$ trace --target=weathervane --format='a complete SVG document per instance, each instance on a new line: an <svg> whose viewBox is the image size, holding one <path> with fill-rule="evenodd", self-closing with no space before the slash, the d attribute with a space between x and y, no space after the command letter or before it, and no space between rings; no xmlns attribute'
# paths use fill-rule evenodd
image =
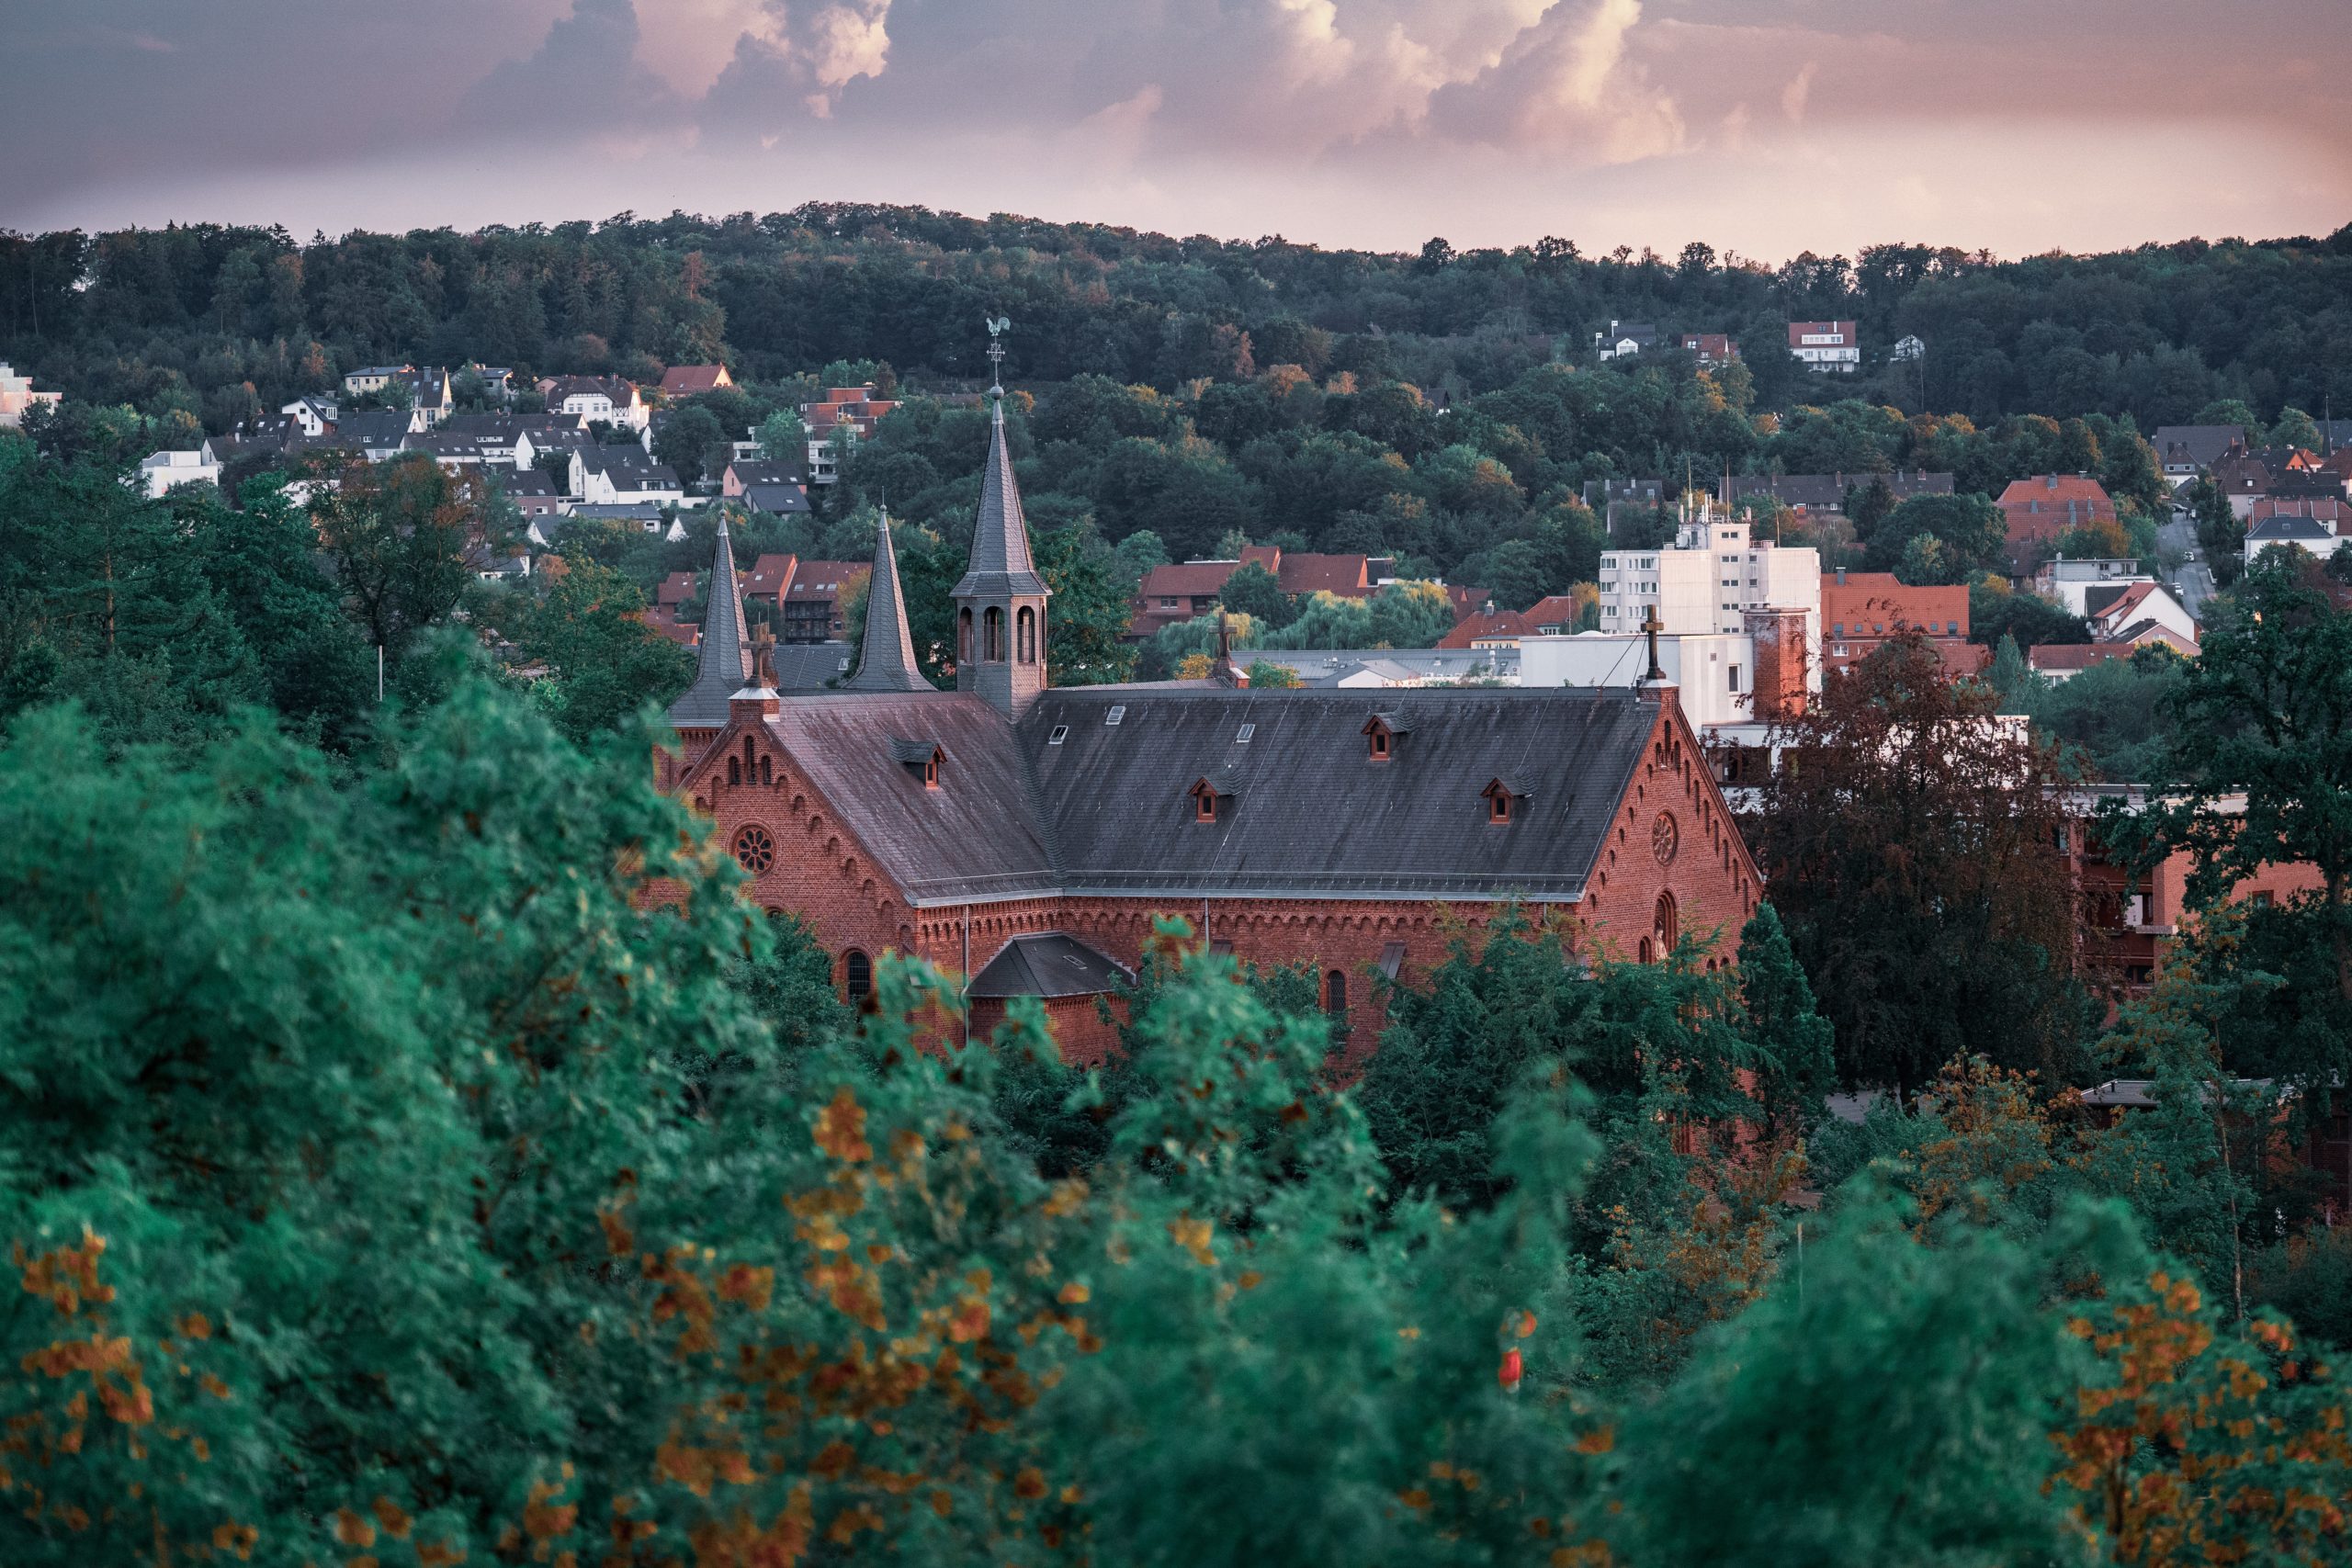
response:
<svg viewBox="0 0 2352 1568"><path fill-rule="evenodd" d="M986 354L992 363L992 373L995 383L990 389L992 393L1001 398L1002 394L1001 369L1005 352L1001 336L1012 324L1008 317L991 316L985 319L985 323L990 338L990 345Z"/></svg>

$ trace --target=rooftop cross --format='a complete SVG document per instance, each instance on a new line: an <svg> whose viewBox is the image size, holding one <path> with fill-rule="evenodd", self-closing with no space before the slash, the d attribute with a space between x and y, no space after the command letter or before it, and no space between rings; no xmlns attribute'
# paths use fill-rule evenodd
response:
<svg viewBox="0 0 2352 1568"><path fill-rule="evenodd" d="M1648 669L1645 678L1645 682L1663 681L1665 677L1658 659L1658 635L1664 628L1658 617L1657 605L1653 604L1646 607L1645 618L1642 628L1647 637Z"/></svg>

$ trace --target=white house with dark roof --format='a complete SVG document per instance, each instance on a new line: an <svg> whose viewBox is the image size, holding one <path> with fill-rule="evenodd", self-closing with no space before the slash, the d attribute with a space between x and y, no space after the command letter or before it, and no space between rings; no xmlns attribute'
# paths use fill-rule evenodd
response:
<svg viewBox="0 0 2352 1568"><path fill-rule="evenodd" d="M2249 525L2242 547L2245 563L2250 567L2265 549L2277 546L2291 547L2323 558L2333 556L2338 542L2333 519L2288 513L2269 516Z"/></svg>

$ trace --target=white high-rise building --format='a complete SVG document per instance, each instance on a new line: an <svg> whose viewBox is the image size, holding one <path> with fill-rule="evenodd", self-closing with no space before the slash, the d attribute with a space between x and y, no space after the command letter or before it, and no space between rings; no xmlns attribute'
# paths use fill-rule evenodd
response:
<svg viewBox="0 0 2352 1568"><path fill-rule="evenodd" d="M1651 606L1657 607L1663 632L1673 635L1736 634L1743 630L1744 612L1754 607L1805 610L1809 657L1817 667L1821 614L1820 556L1813 547L1784 548L1751 539L1748 523L1724 520L1705 502L1679 527L1673 547L1651 550L1613 549L1601 553L1599 575L1600 632L1625 634L1642 630Z"/></svg>

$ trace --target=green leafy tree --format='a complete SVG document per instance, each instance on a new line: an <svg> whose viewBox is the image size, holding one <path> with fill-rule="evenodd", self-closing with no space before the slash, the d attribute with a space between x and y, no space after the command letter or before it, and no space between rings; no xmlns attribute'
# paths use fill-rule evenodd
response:
<svg viewBox="0 0 2352 1568"><path fill-rule="evenodd" d="M671 467L684 484L693 485L706 478L706 456L727 441L726 433L717 416L698 402L692 402L669 413L654 435L653 455L657 460Z"/></svg>
<svg viewBox="0 0 2352 1568"><path fill-rule="evenodd" d="M1251 690L1278 690L1298 688L1302 683L1296 672L1289 666L1261 659L1250 663L1245 672Z"/></svg>
<svg viewBox="0 0 2352 1568"><path fill-rule="evenodd" d="M1219 603L1227 611L1249 615L1254 623L1278 628L1295 616L1293 598L1283 591L1274 574L1260 562L1247 561L1229 576L1219 593Z"/></svg>
<svg viewBox="0 0 2352 1568"><path fill-rule="evenodd" d="M1907 1095L1951 1058L1971 1053L2059 1079L2075 1072L2084 1002L2071 972L2075 909L2065 861L2052 851L2065 829L2054 757L2037 742L1995 721L1996 694L1976 682L1951 682L1924 637L1906 633L1826 685L1821 701L1775 732L1795 756L1765 783L1751 833L1779 917L1835 1031L1840 1077Z"/></svg>
<svg viewBox="0 0 2352 1568"><path fill-rule="evenodd" d="M1057 686L1126 681L1134 672L1136 652L1125 636L1132 615L1133 584L1126 581L1117 558L1104 546L1090 522L1044 534L1034 542L1037 566L1053 594L1047 619L1049 679Z"/></svg>
<svg viewBox="0 0 2352 1568"><path fill-rule="evenodd" d="M453 611L472 576L468 553L487 544L492 526L490 492L480 478L455 478L424 457L387 463L356 465L344 471L338 489L315 500L312 512L331 568L367 637L396 665L405 655L413 637Z"/></svg>
<svg viewBox="0 0 2352 1568"><path fill-rule="evenodd" d="M648 705L664 705L684 690L693 674L693 654L653 631L639 618L647 604L641 591L619 571L599 565L582 552L565 552L543 592L537 598L517 595L512 613L501 617L523 660L548 671L533 687L560 733L577 744L631 723Z"/></svg>
<svg viewBox="0 0 2352 1568"><path fill-rule="evenodd" d="M2167 852L2185 849L2193 858L2188 897L2208 908L2224 901L2241 880L2267 866L2308 866L2314 886L2249 913L2240 967L2279 983L2245 986L2224 1031L2234 1070L2310 1085L2336 1081L2352 1066L2352 744L2340 719L2352 703L2352 621L2301 562L2283 555L2261 558L2206 622L2202 657L2185 665L2170 695L2169 767L2180 795L2138 817L2114 813L2101 829L2144 867Z"/></svg>

